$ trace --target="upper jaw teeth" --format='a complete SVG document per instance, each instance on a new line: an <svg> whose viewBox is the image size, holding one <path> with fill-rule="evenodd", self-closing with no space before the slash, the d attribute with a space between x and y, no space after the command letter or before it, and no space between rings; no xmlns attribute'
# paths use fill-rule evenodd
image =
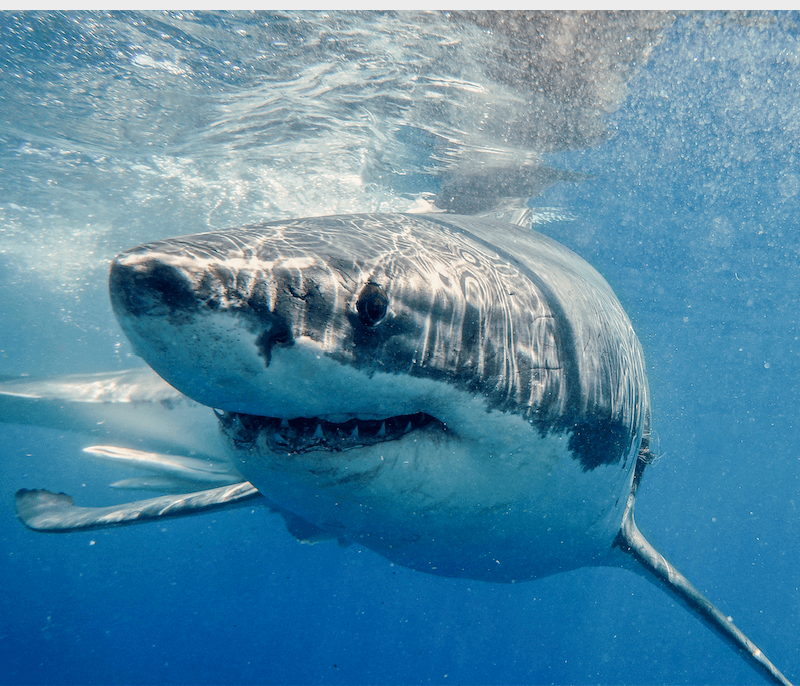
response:
<svg viewBox="0 0 800 686"><path fill-rule="evenodd" d="M293 454L311 451L342 451L386 441L398 440L410 431L434 425L444 429L443 425L430 415L419 413L383 419L370 419L350 418L343 422L332 422L327 418L303 418L283 419L227 412L217 412L224 431L238 448L253 448L260 438L269 450L280 453Z"/></svg>
<svg viewBox="0 0 800 686"><path fill-rule="evenodd" d="M352 419L373 419L373 417L362 416L351 414L331 414L329 415L319 415L318 418L324 421L331 423L344 423Z"/></svg>

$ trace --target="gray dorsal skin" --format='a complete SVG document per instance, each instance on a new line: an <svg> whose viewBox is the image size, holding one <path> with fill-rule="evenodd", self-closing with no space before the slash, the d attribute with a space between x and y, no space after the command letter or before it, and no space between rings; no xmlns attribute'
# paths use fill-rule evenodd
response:
<svg viewBox="0 0 800 686"><path fill-rule="evenodd" d="M229 460L303 541L330 537L359 543L402 565L434 574L504 582L522 581L584 566L621 566L636 571L667 590L721 635L758 670L777 683L789 683L761 652L644 539L632 519L636 489L648 460L650 402L642 350L622 307L603 278L574 253L542 235L486 219L439 215L351 215L276 222L147 244L119 255L111 268L110 291L115 314L137 353L170 384L196 402L216 409ZM67 497L40 491L20 491L16 505L23 522L40 530L62 530L110 525L228 505L229 489L239 485L186 496L169 496L108 508L76 508ZM164 473L176 467L164 459Z"/></svg>

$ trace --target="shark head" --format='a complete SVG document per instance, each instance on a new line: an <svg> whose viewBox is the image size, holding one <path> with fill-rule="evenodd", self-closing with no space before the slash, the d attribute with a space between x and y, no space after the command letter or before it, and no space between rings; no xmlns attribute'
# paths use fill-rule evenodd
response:
<svg viewBox="0 0 800 686"><path fill-rule="evenodd" d="M330 536L360 542L400 564L441 575L505 581L523 580L604 561L620 528L650 407L642 351L623 309L602 277L578 256L544 236L509 225L451 215L356 215L275 222L146 244L118 255L111 268L110 291L115 314L137 353L170 384L194 400L215 409L239 471L275 505L311 523Z"/></svg>

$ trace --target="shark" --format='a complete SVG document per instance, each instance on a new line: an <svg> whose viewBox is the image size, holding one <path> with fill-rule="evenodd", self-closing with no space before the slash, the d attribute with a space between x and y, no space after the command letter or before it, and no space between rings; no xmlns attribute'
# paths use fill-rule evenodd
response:
<svg viewBox="0 0 800 686"><path fill-rule="evenodd" d="M167 495L105 507L79 507L68 494L22 489L16 495L17 514L31 530L58 532L130 524L260 501L283 517L291 534L303 542L330 539L362 545L399 564L425 573L493 582L520 582L591 565L629 568L664 589L714 630L770 682L790 683L761 650L646 540L634 522L635 493L652 458L650 394L642 348L624 309L603 277L574 252L535 231L480 217L437 213L345 215L276 221L148 243L117 255L110 269L109 288L113 310L133 349L149 366L124 372L45 379L10 379L0 385L0 409L14 421L69 426L90 436L86 454L151 472L151 476L120 481L114 487L156 490Z"/></svg>

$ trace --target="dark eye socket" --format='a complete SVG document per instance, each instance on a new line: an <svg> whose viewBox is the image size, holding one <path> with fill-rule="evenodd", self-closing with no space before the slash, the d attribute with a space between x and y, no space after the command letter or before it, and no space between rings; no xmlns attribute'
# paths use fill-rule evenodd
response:
<svg viewBox="0 0 800 686"><path fill-rule="evenodd" d="M366 326L373 327L377 325L385 318L388 308L388 299L382 288L376 284L368 283L362 290L359 296L356 304L359 320Z"/></svg>

